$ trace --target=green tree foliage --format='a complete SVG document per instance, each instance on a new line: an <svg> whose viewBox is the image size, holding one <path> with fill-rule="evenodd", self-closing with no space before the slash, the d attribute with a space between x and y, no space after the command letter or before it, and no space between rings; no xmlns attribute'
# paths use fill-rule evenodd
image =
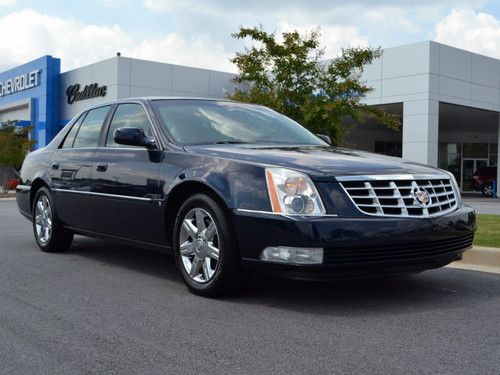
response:
<svg viewBox="0 0 500 375"><path fill-rule="evenodd" d="M229 97L233 100L261 104L277 110L305 126L313 132L329 135L334 144L340 144L346 131L341 124L347 116L362 124L368 118L375 118L377 122L393 129L400 128L400 119L396 116L385 112L380 108L367 105L361 102L362 98L374 89L360 81L364 66L382 55L381 48L344 48L339 56L329 61L324 61L324 50L320 46L319 40L320 32L319 28L303 35L296 31L283 33L280 42L274 33L267 33L262 27L242 28L232 36L237 39L250 39L252 46L230 60L238 67L240 74L233 80L239 85Z"/></svg>
<svg viewBox="0 0 500 375"><path fill-rule="evenodd" d="M0 166L12 167L16 169L20 168L27 153L31 148L34 143L34 141L28 139L28 135L32 128L33 127L25 127L16 131L16 121L9 121L0 126Z"/></svg>

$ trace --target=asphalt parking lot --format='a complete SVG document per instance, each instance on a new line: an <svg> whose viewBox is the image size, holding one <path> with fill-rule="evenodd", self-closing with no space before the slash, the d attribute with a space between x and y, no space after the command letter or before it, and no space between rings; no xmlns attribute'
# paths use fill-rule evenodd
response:
<svg viewBox="0 0 500 375"><path fill-rule="evenodd" d="M491 214L500 215L500 198L495 199L478 196L470 196L470 195L463 198L463 201L475 209L477 213L482 214Z"/></svg>
<svg viewBox="0 0 500 375"><path fill-rule="evenodd" d="M0 201L0 374L161 373L353 373L394 374L406 373L475 374L494 374L500 367L500 275L447 268L411 276L365 281L325 283L305 283L261 277L255 277L243 294L219 300L205 299L189 294L180 279L170 256L77 236L69 252L62 254L45 254L38 250L32 237L30 222L18 215L14 201Z"/></svg>

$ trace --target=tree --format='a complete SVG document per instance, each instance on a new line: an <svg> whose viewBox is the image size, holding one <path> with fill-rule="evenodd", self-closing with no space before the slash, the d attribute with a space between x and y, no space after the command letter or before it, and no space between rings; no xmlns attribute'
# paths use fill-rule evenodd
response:
<svg viewBox="0 0 500 375"><path fill-rule="evenodd" d="M238 85L229 97L234 100L260 104L273 108L300 123L313 132L329 135L334 144L340 144L346 130L340 125L347 116L362 124L368 118L375 118L377 122L393 129L400 128L400 120L397 116L384 112L381 108L367 105L361 102L362 98L374 89L360 81L364 66L382 55L381 48L350 48L342 49L341 55L329 61L324 60L324 49L320 48L319 38L320 32L319 28L303 35L296 31L282 33L282 42L278 41L275 33L268 33L261 27L240 28L239 32L232 35L235 39L249 39L253 42L252 46L230 60L239 68L239 74L234 80Z"/></svg>
<svg viewBox="0 0 500 375"><path fill-rule="evenodd" d="M29 140L28 135L32 128L33 127L27 127L19 128L16 121L7 121L0 125L0 187L3 187L8 179L13 177L15 169L19 170L27 153L31 148L35 141Z"/></svg>

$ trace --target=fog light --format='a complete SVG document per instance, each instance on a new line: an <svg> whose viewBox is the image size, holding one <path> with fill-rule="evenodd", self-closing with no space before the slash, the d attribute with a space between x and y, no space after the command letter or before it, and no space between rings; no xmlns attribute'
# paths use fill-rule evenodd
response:
<svg viewBox="0 0 500 375"><path fill-rule="evenodd" d="M259 259L265 261L292 264L321 264L323 261L323 248L304 248L294 247L279 246L275 247L268 247L263 250Z"/></svg>

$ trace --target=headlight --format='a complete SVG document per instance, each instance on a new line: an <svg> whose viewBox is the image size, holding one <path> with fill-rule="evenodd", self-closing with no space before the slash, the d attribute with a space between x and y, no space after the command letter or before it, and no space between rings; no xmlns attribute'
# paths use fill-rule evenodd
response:
<svg viewBox="0 0 500 375"><path fill-rule="evenodd" d="M325 209L318 193L313 183L307 175L296 171L282 168L266 168L266 179L269 196L273 212L291 215L325 215Z"/></svg>
<svg viewBox="0 0 500 375"><path fill-rule="evenodd" d="M457 200L457 204L461 206L462 202L460 190L457 182L455 177L451 172L444 170L442 171L447 174L450 178L450 181L453 188L454 189Z"/></svg>

